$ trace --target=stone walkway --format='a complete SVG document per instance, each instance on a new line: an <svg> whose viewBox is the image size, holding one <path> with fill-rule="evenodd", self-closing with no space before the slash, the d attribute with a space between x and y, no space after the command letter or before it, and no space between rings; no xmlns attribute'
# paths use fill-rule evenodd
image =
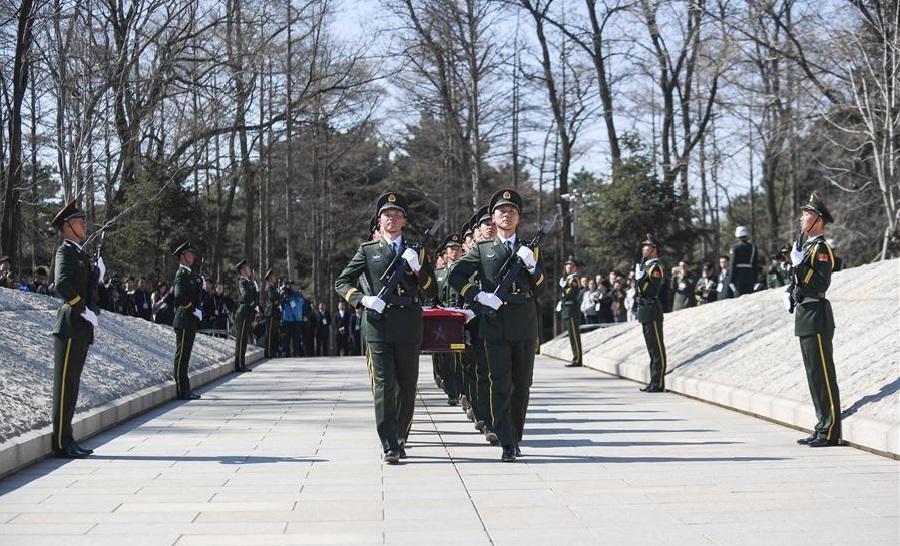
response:
<svg viewBox="0 0 900 546"><path fill-rule="evenodd" d="M800 432L673 394L643 395L636 384L586 369L564 369L559 361L538 357L522 458L513 464L498 463L500 449L486 444L458 408L450 408L431 380L430 359L423 359L420 382L421 396L405 465L387 466L381 464L365 365L363 359L268 360L249 374L231 376L202 390L202 401L171 403L83 443L97 451L92 458L74 461L46 460L0 481L0 545L85 546L364 544L590 544L777 545L836 544L895 545L900 543L900 462L846 447L814 450L794 444Z"/></svg>

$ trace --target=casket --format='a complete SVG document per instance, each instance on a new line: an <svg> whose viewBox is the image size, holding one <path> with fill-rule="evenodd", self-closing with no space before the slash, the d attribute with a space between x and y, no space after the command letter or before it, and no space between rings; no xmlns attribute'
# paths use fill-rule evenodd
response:
<svg viewBox="0 0 900 546"><path fill-rule="evenodd" d="M425 307L422 311L423 329L423 340L421 348L421 353L429 353L467 350L465 326L466 315L462 312L434 307L430 308Z"/></svg>

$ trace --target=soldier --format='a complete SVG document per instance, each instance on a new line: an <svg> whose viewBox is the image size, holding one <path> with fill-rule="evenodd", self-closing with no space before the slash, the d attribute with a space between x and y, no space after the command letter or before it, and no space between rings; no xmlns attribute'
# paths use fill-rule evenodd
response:
<svg viewBox="0 0 900 546"><path fill-rule="evenodd" d="M459 234L453 232L444 239L439 251L444 258L443 266L435 268L434 273L437 290L437 305L454 307L457 303L458 295L447 283L449 273L461 254L461 244ZM458 355L454 353L436 352L432 356L434 371L435 375L448 398L448 405L453 406L458 405L463 386L460 379Z"/></svg>
<svg viewBox="0 0 900 546"><path fill-rule="evenodd" d="M639 389L644 392L665 392L666 354L663 333L663 312L662 303L659 298L665 280L662 266L658 259L660 242L649 232L642 243L642 263L635 266L637 320L642 324L643 334L650 358L650 381L648 385Z"/></svg>
<svg viewBox="0 0 900 546"><path fill-rule="evenodd" d="M542 262L539 248L531 248L518 240L517 233L522 207L522 197L512 189L495 192L490 202L489 209L497 234L493 239L475 244L471 251L462 257L450 275L450 284L470 305L476 302L491 310L482 314L479 320L479 336L484 340L490 387L489 401L493 431L502 447L501 462L513 462L520 455L519 444L522 438L533 372L537 322L537 312L533 301L537 288L543 283ZM493 292L503 279L498 278L501 269L508 259L522 261L510 293L500 297ZM479 285L471 281L473 274L477 274Z"/></svg>
<svg viewBox="0 0 900 546"><path fill-rule="evenodd" d="M766 274L766 284L769 289L777 288L785 286L789 284L790 271L787 262L791 248L789 244L785 244L780 249L773 251L772 255L771 264Z"/></svg>
<svg viewBox="0 0 900 546"><path fill-rule="evenodd" d="M565 275L561 279L559 283L562 291L559 307L563 323L568 335L573 357L571 362L564 366L568 367L581 367L583 358L580 330L581 316L580 307L583 290L578 277L578 270L579 264L575 257L570 255L564 266Z"/></svg>
<svg viewBox="0 0 900 546"><path fill-rule="evenodd" d="M235 322L234 326L236 339L235 360L235 371L239 373L249 372L253 370L246 366L246 351L248 342L253 329L251 324L259 310L258 303L258 291L255 283L252 279L252 267L245 259L234 265L240 276L238 280L238 306L235 312Z"/></svg>
<svg viewBox="0 0 900 546"><path fill-rule="evenodd" d="M273 269L269 268L265 276L263 313L265 328L264 332L265 340L264 354L265 358L271 358L275 356L277 351L277 335L279 327L279 320L281 316L281 309L280 300L276 286L276 279Z"/></svg>
<svg viewBox="0 0 900 546"><path fill-rule="evenodd" d="M798 242L790 251L794 280L792 295L794 299L795 335L800 338L800 346L817 420L813 433L809 437L798 440L799 444L815 447L837 446L841 444L841 404L833 357L833 337L835 326L831 303L826 297L834 265L834 254L824 237L825 225L833 223L834 219L822 198L816 193L812 193L809 202L802 207L801 226L808 239L801 249Z"/></svg>
<svg viewBox="0 0 900 546"><path fill-rule="evenodd" d="M431 266L424 249L406 245L402 233L407 217L407 200L397 192L388 192L377 198L376 208L381 236L380 240L363 243L335 282L335 291L353 307L360 303L368 309L362 322L375 407L376 427L381 442L384 463L395 464L406 456L404 448L412 422L419 368L419 351L422 340L422 314L420 302L423 298L435 298L436 286ZM392 263L401 270L401 282L389 293L379 296L386 285L383 275ZM365 287L359 277L365 277Z"/></svg>
<svg viewBox="0 0 900 546"><path fill-rule="evenodd" d="M203 319L202 312L200 308L201 284L201 278L193 270L193 266L196 260L196 249L188 242L184 242L176 248L173 254L179 261L179 266L174 278L174 296L175 308L173 324L176 336L176 349L174 363L174 371L177 398L181 400L192 400L201 399L200 395L193 393L190 387L188 372L189 364L196 333Z"/></svg>
<svg viewBox="0 0 900 546"><path fill-rule="evenodd" d="M499 440L493 429L490 408L490 381L484 340L479 335L479 320L470 320L467 325L472 343L472 350L468 356L471 360L470 381L474 381L475 387L475 399L471 412L467 411L467 416L475 422L475 428L484 434L486 440L493 445L499 445ZM469 229L472 233L472 238L469 245L469 252L477 243L493 241L496 231L488 204L477 210L471 219ZM469 281L479 283L476 273ZM469 303L464 305L472 307Z"/></svg>
<svg viewBox="0 0 900 546"><path fill-rule="evenodd" d="M81 376L89 347L92 343L98 323L97 313L99 308L94 298L94 290L105 274L105 266L99 256L96 268L81 245L86 236L85 213L78 209L73 199L61 209L51 221L51 226L58 230L63 240L56 253L54 278L57 292L65 303L58 309L54 329L54 366L52 430L52 448L54 456L66 458L85 458L94 451L78 446L73 436L72 422L76 408Z"/></svg>
<svg viewBox="0 0 900 546"><path fill-rule="evenodd" d="M739 240L732 246L729 261L729 268L728 277L733 287L735 298L753 292L756 283L759 270L758 254L755 245L749 242L750 230L745 226L736 226L735 235Z"/></svg>

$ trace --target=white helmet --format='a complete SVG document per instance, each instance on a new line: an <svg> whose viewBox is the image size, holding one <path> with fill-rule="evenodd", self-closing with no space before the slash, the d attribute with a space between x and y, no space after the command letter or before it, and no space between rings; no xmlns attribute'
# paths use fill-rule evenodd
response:
<svg viewBox="0 0 900 546"><path fill-rule="evenodd" d="M749 237L750 235L750 230L745 226L737 226L735 230L735 237Z"/></svg>
<svg viewBox="0 0 900 546"><path fill-rule="evenodd" d="M837 241L833 238L828 238L827 240L826 238L826 243L833 249L837 249L839 246Z"/></svg>

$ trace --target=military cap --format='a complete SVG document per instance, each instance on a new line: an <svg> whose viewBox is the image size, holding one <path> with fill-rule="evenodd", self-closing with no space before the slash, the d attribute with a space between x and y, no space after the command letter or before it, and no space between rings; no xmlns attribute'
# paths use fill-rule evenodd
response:
<svg viewBox="0 0 900 546"><path fill-rule="evenodd" d="M461 246L461 239L458 233L454 232L447 236L443 241L441 248L441 250L448 248L452 246Z"/></svg>
<svg viewBox="0 0 900 546"><path fill-rule="evenodd" d="M491 212L486 204L476 212L475 217L474 225L478 226L479 225L486 220L491 220Z"/></svg>
<svg viewBox="0 0 900 546"><path fill-rule="evenodd" d="M473 231L472 220L471 218L464 223L460 228L459 232L461 233L463 238L472 235Z"/></svg>
<svg viewBox="0 0 900 546"><path fill-rule="evenodd" d="M376 202L376 214L379 215L385 210L391 208L395 208L401 210L406 216L407 212L407 208L408 204L406 199L401 194L394 192L388 192L381 195Z"/></svg>
<svg viewBox="0 0 900 546"><path fill-rule="evenodd" d="M48 275L46 267L42 266L38 266L35 270L35 274L44 276Z"/></svg>
<svg viewBox="0 0 900 546"><path fill-rule="evenodd" d="M581 265L579 261L576 259L574 255L569 255L566 261L565 260L565 265L573 265L577 267Z"/></svg>
<svg viewBox="0 0 900 546"><path fill-rule="evenodd" d="M812 192L810 196L809 202L801 207L802 210L809 210L815 213L821 217L825 223L833 223L834 219L823 199L817 192Z"/></svg>
<svg viewBox="0 0 900 546"><path fill-rule="evenodd" d="M503 189L495 193L492 197L489 205L489 209L491 213L498 207L507 204L514 205L521 214L522 210L522 199L517 191L510 189Z"/></svg>
<svg viewBox="0 0 900 546"><path fill-rule="evenodd" d="M785 244L781 246L777 254L787 255L791 252L792 246L790 243L785 243Z"/></svg>
<svg viewBox="0 0 900 546"><path fill-rule="evenodd" d="M235 264L234 269L238 271L239 271L246 265L250 265L248 261L245 259L241 260Z"/></svg>
<svg viewBox="0 0 900 546"><path fill-rule="evenodd" d="M266 280L268 280L269 277L273 275L274 271L273 268L269 268L266 272L264 277L262 277Z"/></svg>
<svg viewBox="0 0 900 546"><path fill-rule="evenodd" d="M641 242L641 246L645 246L649 245L654 247L659 248L660 245L658 240L652 234L648 232L645 236L644 240Z"/></svg>
<svg viewBox="0 0 900 546"><path fill-rule="evenodd" d="M748 227L742 225L736 227L734 236L739 238L742 237L749 237L750 235L750 231Z"/></svg>
<svg viewBox="0 0 900 546"><path fill-rule="evenodd" d="M188 241L185 241L174 250L172 254L174 256L179 256L183 253L188 252L196 253L197 251L195 247Z"/></svg>
<svg viewBox="0 0 900 546"><path fill-rule="evenodd" d="M54 217L51 222L51 227L58 229L67 221L74 218L85 218L86 214L77 207L76 200L73 199L66 204Z"/></svg>

